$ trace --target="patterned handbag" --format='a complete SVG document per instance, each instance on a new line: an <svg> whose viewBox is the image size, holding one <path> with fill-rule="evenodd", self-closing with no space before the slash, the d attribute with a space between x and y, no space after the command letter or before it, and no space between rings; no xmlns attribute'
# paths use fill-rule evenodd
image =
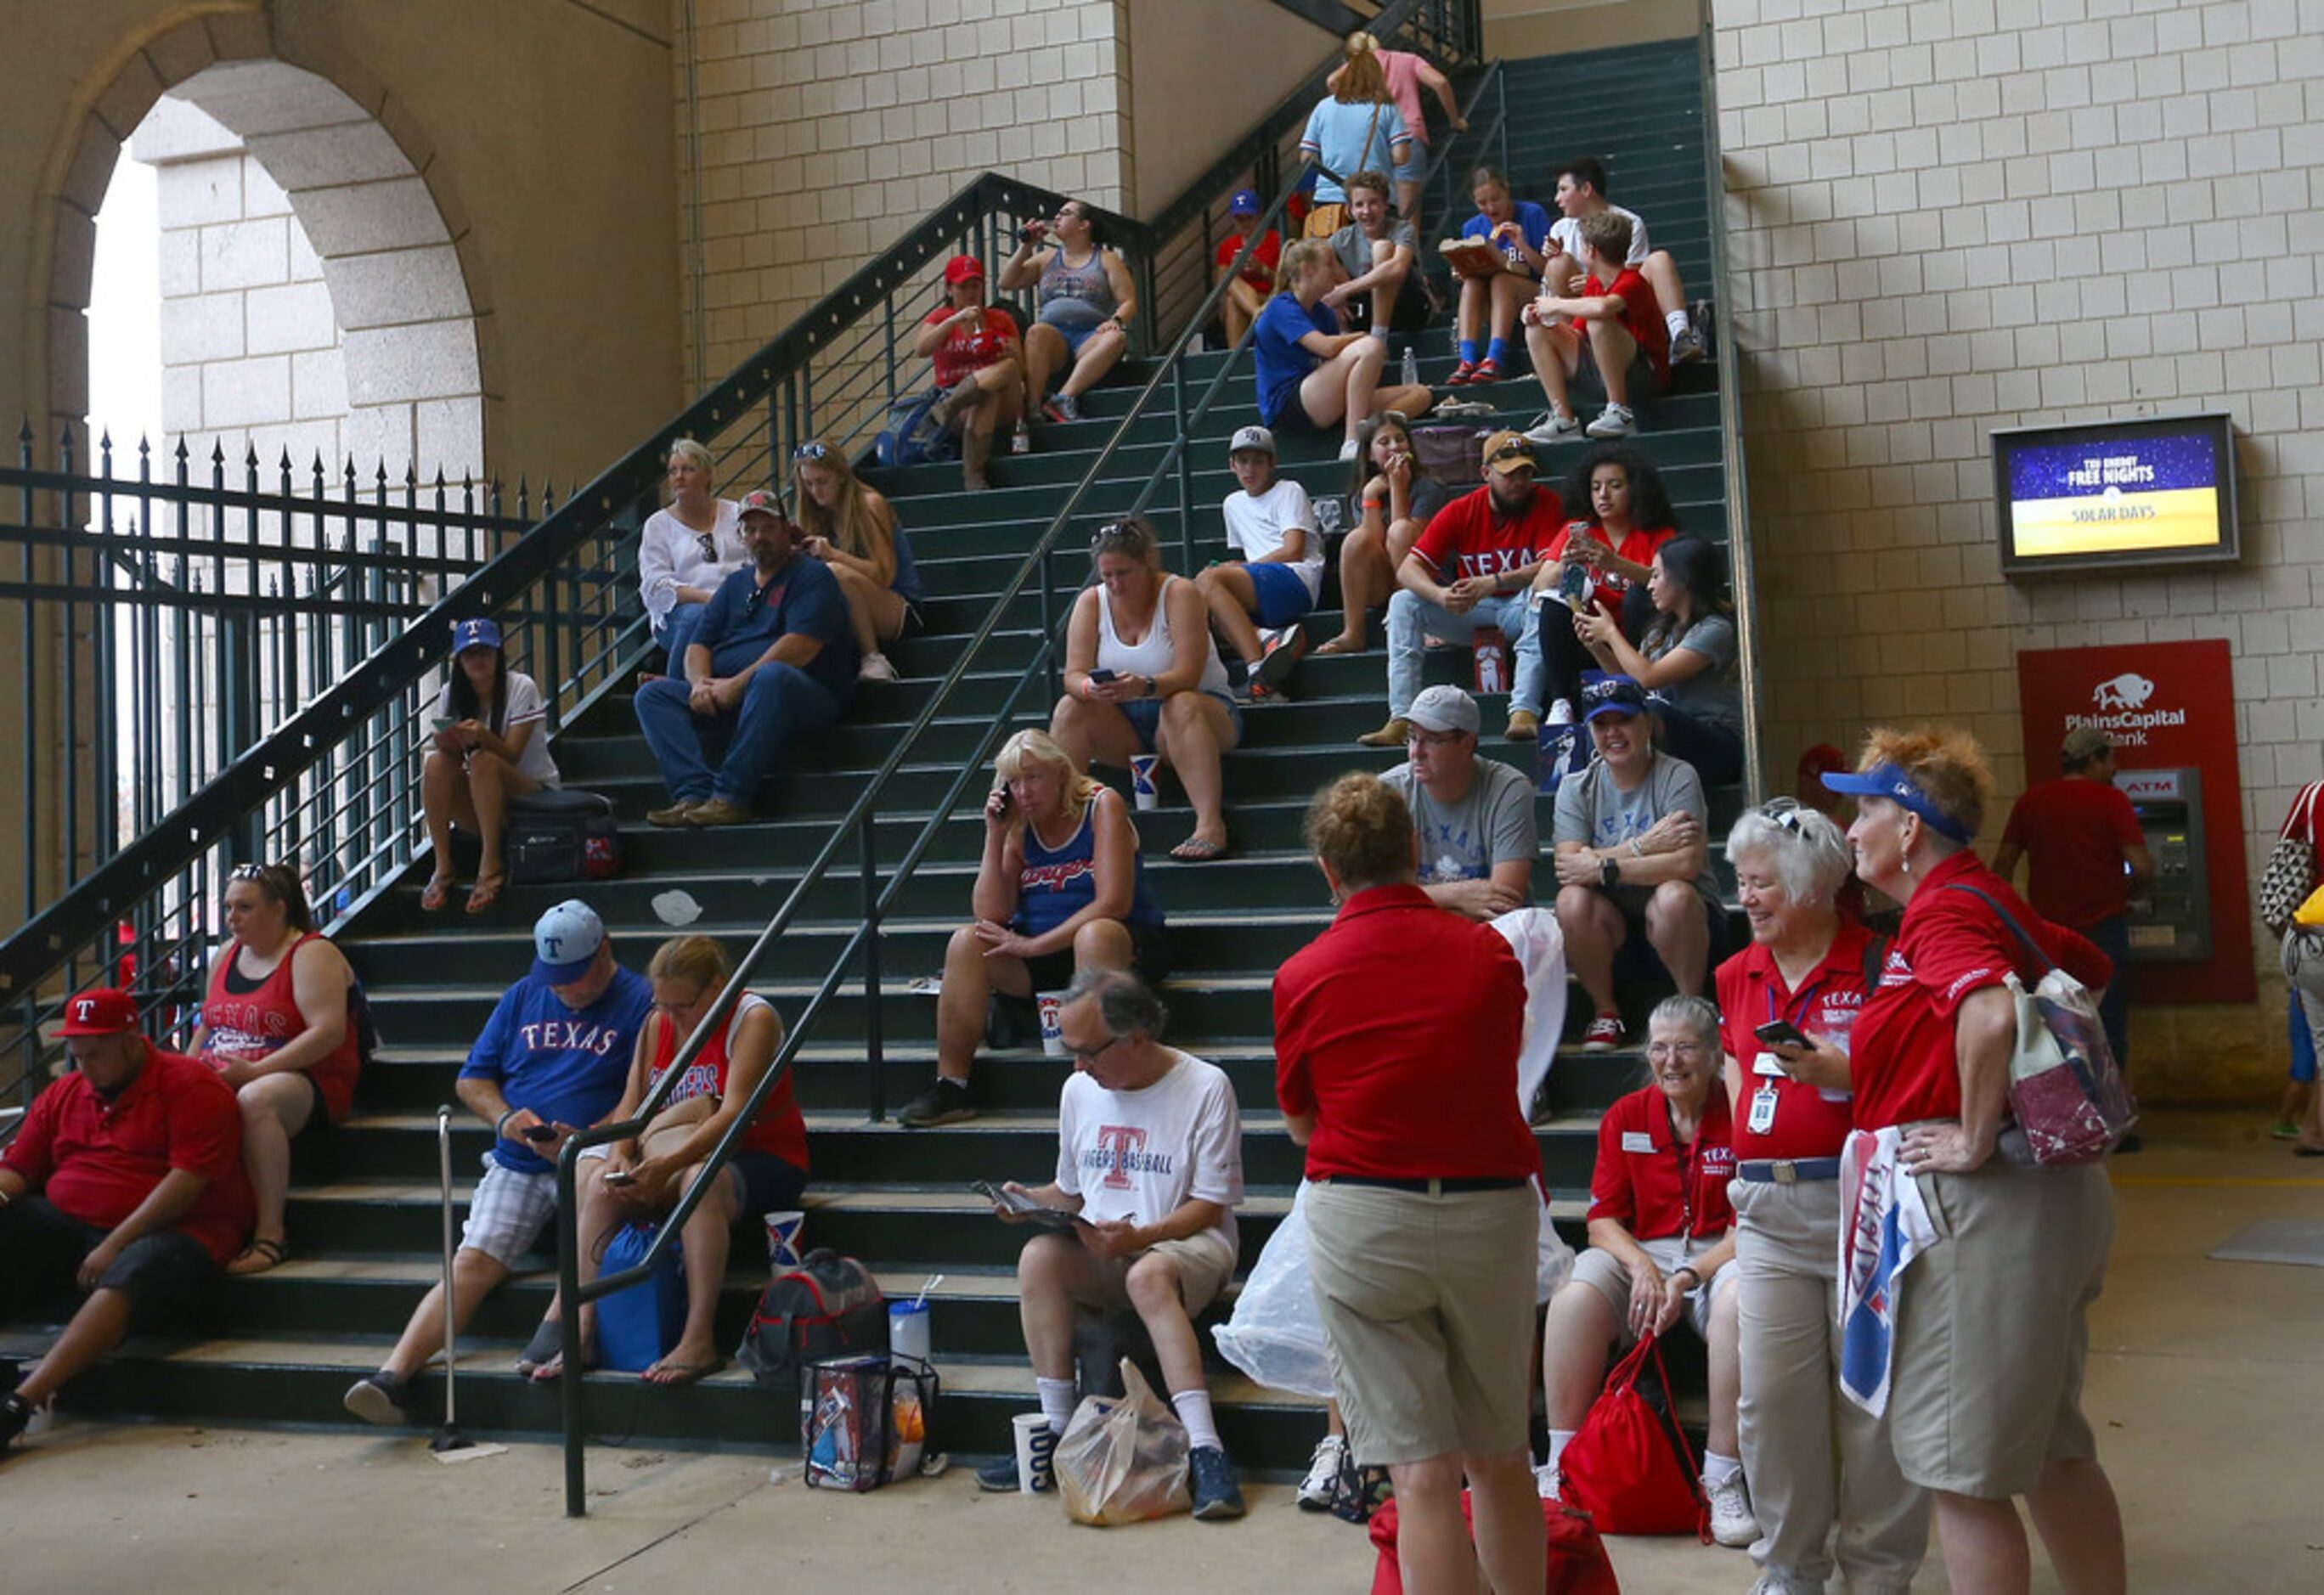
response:
<svg viewBox="0 0 2324 1595"><path fill-rule="evenodd" d="M2291 923L2293 915L2317 885L2317 858L2314 826L2316 804L2324 793L2324 781L2305 786L2295 800L2265 864L2259 885L2259 909L2262 921L2272 934L2282 936Z"/></svg>

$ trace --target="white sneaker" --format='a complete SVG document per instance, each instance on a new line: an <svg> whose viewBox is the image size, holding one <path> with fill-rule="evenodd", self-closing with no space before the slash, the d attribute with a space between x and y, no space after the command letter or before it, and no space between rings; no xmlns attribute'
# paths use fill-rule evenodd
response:
<svg viewBox="0 0 2324 1595"><path fill-rule="evenodd" d="M1562 1492L1562 1476L1558 1463L1545 1462L1535 1465L1533 1471L1539 1498L1545 1500L1559 1499Z"/></svg>
<svg viewBox="0 0 2324 1595"><path fill-rule="evenodd" d="M1628 406L1609 403L1598 418L1590 422L1585 429L1590 438L1602 439L1617 438L1629 436L1636 430L1633 412Z"/></svg>
<svg viewBox="0 0 2324 1595"><path fill-rule="evenodd" d="M1561 696L1552 702L1545 723L1552 726L1563 726L1573 724L1574 716L1573 706L1569 699Z"/></svg>
<svg viewBox="0 0 2324 1595"><path fill-rule="evenodd" d="M1358 454L1358 444L1353 438L1345 438L1337 456L1339 461L1343 464L1354 461Z"/></svg>
<svg viewBox="0 0 2324 1595"><path fill-rule="evenodd" d="M1313 1511L1325 1511L1331 1508L1334 1498L1336 1482L1347 1452L1347 1441L1341 1435L1326 1434L1315 1448L1308 1471L1297 1489L1296 1499L1301 1508Z"/></svg>
<svg viewBox="0 0 2324 1595"><path fill-rule="evenodd" d="M1747 1595L1824 1595L1825 1583L1810 1580L1780 1568L1764 1570Z"/></svg>
<svg viewBox="0 0 2324 1595"><path fill-rule="evenodd" d="M1532 428L1524 434L1528 440L1537 445L1549 445L1574 436L1582 430L1582 423L1576 416L1562 415L1553 410L1547 413Z"/></svg>
<svg viewBox="0 0 2324 1595"><path fill-rule="evenodd" d="M859 667L859 680L887 682L893 682L899 679L899 673L882 653L875 651L863 657Z"/></svg>
<svg viewBox="0 0 2324 1595"><path fill-rule="evenodd" d="M1735 1548L1747 1548L1760 1535L1760 1528L1748 1501L1743 1474L1738 1471L1719 1485L1703 1480L1703 1489L1710 1509L1711 1528L1713 1539L1721 1545Z"/></svg>

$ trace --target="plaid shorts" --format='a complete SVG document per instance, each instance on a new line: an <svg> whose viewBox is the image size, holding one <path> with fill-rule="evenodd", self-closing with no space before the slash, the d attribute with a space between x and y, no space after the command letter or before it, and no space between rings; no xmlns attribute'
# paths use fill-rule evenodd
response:
<svg viewBox="0 0 2324 1595"><path fill-rule="evenodd" d="M522 1173L508 1169L487 1153L483 1159L484 1174L474 1194L463 1231L462 1248L477 1250L512 1269L535 1241L556 1212L557 1179L553 1172Z"/></svg>

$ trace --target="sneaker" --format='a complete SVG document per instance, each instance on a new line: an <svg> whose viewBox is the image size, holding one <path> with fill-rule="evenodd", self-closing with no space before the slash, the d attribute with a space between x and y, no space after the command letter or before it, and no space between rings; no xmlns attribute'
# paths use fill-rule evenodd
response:
<svg viewBox="0 0 2324 1595"><path fill-rule="evenodd" d="M1467 360L1461 360L1445 379L1445 386L1463 386L1475 380L1478 365Z"/></svg>
<svg viewBox="0 0 2324 1595"><path fill-rule="evenodd" d="M1609 403L1599 417L1588 424L1585 430L1588 437L1599 439L1608 439L1629 437L1636 429L1634 414L1628 406Z"/></svg>
<svg viewBox="0 0 2324 1595"><path fill-rule="evenodd" d="M2300 1135L2300 1126L2292 1120L2279 1120L2268 1132L2273 1139L2287 1141L2297 1140Z"/></svg>
<svg viewBox="0 0 2324 1595"><path fill-rule="evenodd" d="M1477 363L1470 380L1472 384L1482 384L1498 382L1502 374L1496 360L1489 356Z"/></svg>
<svg viewBox="0 0 2324 1595"><path fill-rule="evenodd" d="M1609 1011L1600 1013L1593 1018L1585 1034L1582 1049L1587 1052L1606 1051L1619 1047L1624 1038L1624 1028L1618 1014Z"/></svg>
<svg viewBox="0 0 2324 1595"><path fill-rule="evenodd" d="M1823 1595L1826 1586L1822 1581L1810 1579L1782 1568L1767 1568L1751 1587L1747 1595Z"/></svg>
<svg viewBox="0 0 2324 1595"><path fill-rule="evenodd" d="M899 679L898 672L883 653L875 651L863 657L859 666L859 681L894 682Z"/></svg>
<svg viewBox="0 0 2324 1595"><path fill-rule="evenodd" d="M684 819L687 825L696 827L721 827L751 823L754 816L750 807L722 798L713 798L695 806Z"/></svg>
<svg viewBox="0 0 2324 1595"><path fill-rule="evenodd" d="M1031 451L1032 440L1028 421L1021 417L1017 423L1011 437L1010 450L1013 454L1028 454Z"/></svg>
<svg viewBox="0 0 2324 1595"><path fill-rule="evenodd" d="M1513 742L1526 742L1536 740L1540 727L1539 718L1530 711L1517 709L1509 714L1505 732L1506 739Z"/></svg>
<svg viewBox="0 0 2324 1595"><path fill-rule="evenodd" d="M978 1112L972 1103L966 1083L940 1076L930 1088L905 1105L898 1113L898 1122L906 1129L932 1128L975 1118Z"/></svg>
<svg viewBox="0 0 2324 1595"><path fill-rule="evenodd" d="M1575 437L1582 429L1582 424L1577 416L1550 411L1544 413L1525 434L1528 441L1545 446Z"/></svg>
<svg viewBox="0 0 2324 1595"><path fill-rule="evenodd" d="M1535 1465L1533 1471L1538 1496L1542 1500L1555 1500L1560 1498L1562 1491L1562 1476L1559 1465L1552 1461Z"/></svg>
<svg viewBox="0 0 2324 1595"><path fill-rule="evenodd" d="M24 1432L31 1423L34 1413L33 1406L12 1391L5 1399L0 1399L0 1453L4 1453Z"/></svg>
<svg viewBox="0 0 2324 1595"><path fill-rule="evenodd" d="M1054 421L1065 422L1077 422L1083 419L1076 397L1061 393L1051 397L1042 407L1045 417Z"/></svg>
<svg viewBox="0 0 2324 1595"><path fill-rule="evenodd" d="M385 1426L416 1422L409 1385L383 1369L368 1376L351 1386L343 1397L343 1406L348 1412L373 1424Z"/></svg>
<svg viewBox="0 0 2324 1595"><path fill-rule="evenodd" d="M1668 356L1669 364L1674 365L1702 362L1708 355L1707 341L1699 328L1692 325L1671 340Z"/></svg>
<svg viewBox="0 0 2324 1595"><path fill-rule="evenodd" d="M659 827L681 826L688 824L690 815L699 805L697 800L682 800L665 807L650 811L646 816L649 825Z"/></svg>
<svg viewBox="0 0 2324 1595"><path fill-rule="evenodd" d="M1337 456L1339 462L1342 464L1351 463L1358 457L1358 442L1352 437L1344 439Z"/></svg>
<svg viewBox="0 0 2324 1595"><path fill-rule="evenodd" d="M1278 693L1308 650L1304 629L1294 625L1265 653L1261 660L1251 671L1250 678L1260 695Z"/></svg>
<svg viewBox="0 0 2324 1595"><path fill-rule="evenodd" d="M976 1468L976 1480L981 1489L995 1493L1018 1493L1020 1488L1017 1460L1012 1450ZM1050 1484L1037 1486L1035 1493L1047 1493L1055 1487L1053 1479Z"/></svg>
<svg viewBox="0 0 2324 1595"><path fill-rule="evenodd" d="M1739 1471L1717 1486L1705 1480L1702 1485L1709 1507L1711 1535L1718 1544L1732 1548L1746 1548L1759 1537L1760 1527L1748 1502L1744 1477Z"/></svg>
<svg viewBox="0 0 2324 1595"><path fill-rule="evenodd" d="M1402 716L1391 717L1379 730L1360 735L1356 740L1360 745L1384 748L1401 748L1407 742L1411 724Z"/></svg>
<svg viewBox="0 0 2324 1595"><path fill-rule="evenodd" d="M1574 723L1574 710L1571 700L1562 696L1554 700L1548 709L1545 723L1552 727L1570 725Z"/></svg>
<svg viewBox="0 0 2324 1595"><path fill-rule="evenodd" d="M1344 1436L1327 1434L1319 1443L1313 1455L1310 1467L1296 1493L1297 1505L1304 1510L1328 1511L1332 1506L1342 1467L1347 1456L1347 1443Z"/></svg>
<svg viewBox="0 0 2324 1595"><path fill-rule="evenodd" d="M1202 1521L1222 1521L1243 1517L1246 1507L1232 1465L1222 1449L1214 1445L1193 1448L1189 1457L1194 1517Z"/></svg>

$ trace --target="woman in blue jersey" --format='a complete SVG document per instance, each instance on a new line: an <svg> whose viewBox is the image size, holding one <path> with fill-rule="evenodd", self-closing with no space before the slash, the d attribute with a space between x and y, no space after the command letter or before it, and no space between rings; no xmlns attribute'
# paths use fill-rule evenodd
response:
<svg viewBox="0 0 2324 1595"><path fill-rule="evenodd" d="M1066 986L1077 970L1097 967L1138 970L1148 982L1158 982L1168 965L1163 916L1145 876L1137 833L1119 793L1091 779L1044 731L1026 730L1012 735L994 762L998 780L984 807L984 844L973 893L973 922L954 933L947 949L937 1010L938 1079L898 1115L907 1128L926 1128L974 1117L967 1086L976 1048L983 1038L989 999L995 991L1019 998Z"/></svg>

